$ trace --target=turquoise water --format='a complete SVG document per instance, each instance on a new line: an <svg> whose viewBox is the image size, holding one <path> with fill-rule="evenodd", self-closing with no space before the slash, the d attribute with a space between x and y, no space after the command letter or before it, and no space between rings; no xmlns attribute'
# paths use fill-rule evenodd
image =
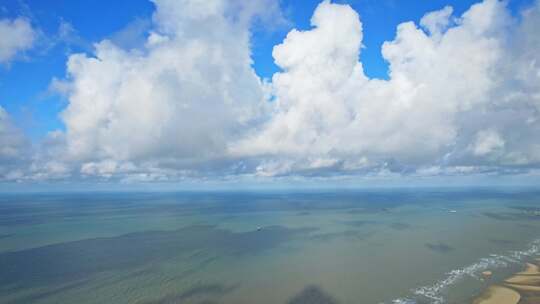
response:
<svg viewBox="0 0 540 304"><path fill-rule="evenodd" d="M508 189L434 189L406 190L388 190L317 192L302 193L280 192L138 193L60 194L5 194L0 196L0 303L293 303L467 303L487 285L479 279L480 271L493 269L495 281L518 269L523 261L537 256L540 236L540 192Z"/></svg>

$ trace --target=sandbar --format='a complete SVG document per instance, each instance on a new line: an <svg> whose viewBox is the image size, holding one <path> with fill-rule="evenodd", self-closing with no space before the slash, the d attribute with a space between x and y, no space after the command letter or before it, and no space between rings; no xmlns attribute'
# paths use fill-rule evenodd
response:
<svg viewBox="0 0 540 304"><path fill-rule="evenodd" d="M512 289L505 287L497 285L492 285L484 292L482 296L476 299L472 304L516 304L520 301L521 297L519 293Z"/></svg>

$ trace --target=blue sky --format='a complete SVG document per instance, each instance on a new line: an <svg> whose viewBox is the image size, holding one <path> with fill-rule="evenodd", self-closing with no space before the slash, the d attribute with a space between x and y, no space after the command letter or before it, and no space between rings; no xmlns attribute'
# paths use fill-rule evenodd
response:
<svg viewBox="0 0 540 304"><path fill-rule="evenodd" d="M76 85L78 75L69 74L66 64L72 54L83 53L89 58L95 56L94 44L107 39L123 50L137 49L146 43L149 34L157 28L156 21L151 19L158 5L145 0L95 1L8 1L0 3L0 20L14 20L21 17L30 23L36 35L32 47L20 52L0 66L0 104L10 117L10 123L20 130L33 148L24 149L47 150L40 146L55 129L67 134L70 127L59 115L73 103L74 95L63 95L52 89L52 85L56 80L71 85ZM471 134L457 134L464 128L477 128L472 121L451 130L442 125L444 134L452 133L452 149L447 142L436 149L438 154L428 153L418 156L386 154L391 148L371 149L359 148L353 152L356 164L367 159L371 169L378 168L401 174L433 167L482 167L485 172L508 172L516 170L523 174L523 167L536 169L536 160L528 160L516 165L506 165L512 162L519 163L522 158L534 159L525 155L517 162L508 158L524 155L537 148L508 152L506 156L499 155L496 161L494 155L479 159L498 148L506 148L510 145L501 132L502 125L484 127ZM346 7L359 15L363 31L359 60L363 67L363 74L373 83L377 83L377 79L387 82L393 82L389 73L389 62L382 57L381 48L385 41L393 41L396 37L396 28L400 24L411 20L419 28L423 16L427 13L440 10L447 6L453 7L449 27L474 4L480 3L487 7L492 2L436 0L430 1L358 0L354 1L332 1L336 7ZM277 93L280 88L272 80L272 76L277 73L287 74L286 68L278 66L272 54L274 46L281 44L292 29L309 32L313 29L310 20L320 1L281 1L276 7L283 20L274 24L255 22L249 25L249 52L253 61L252 66L258 77L265 79ZM259 168L264 165L286 158L295 160L277 167L295 167L301 157L284 147L283 151L273 152L252 145L249 149L249 157L241 157L240 166ZM532 0L512 0L505 2L494 1L510 16L505 29L510 33L521 25L522 11L539 4ZM305 157L311 162L332 164L314 175L328 175L327 170L334 171L337 162L343 162L352 153L345 150L337 156L321 152ZM459 143L464 137L471 141L476 138L478 146L472 149L472 143ZM470 157L456 151L466 148L476 152ZM456 115L455 121L461 121L461 117L474 116L468 109L463 115ZM269 100L293 98L273 93ZM138 156L134 158L121 158L137 167ZM227 169L227 174L216 173L221 176L230 176L232 170L240 170L243 174L251 170ZM303 169L291 169L302 176L314 174L310 170L306 175ZM506 52L504 45L508 43L508 38L498 38L503 46L500 52ZM499 112L495 116L502 121L512 120ZM225 161L227 168L238 167L230 164L237 159ZM262 132L260 136L270 138L272 134ZM102 160L119 160L109 155ZM202 167L214 167L213 160ZM481 146L478 141L481 136L486 137ZM459 155L449 161L448 154ZM272 161L263 157L273 154ZM265 129L258 124L253 129ZM300 147L299 142L288 145ZM513 144L522 148L522 143ZM257 136L252 135L254 143Z"/></svg>

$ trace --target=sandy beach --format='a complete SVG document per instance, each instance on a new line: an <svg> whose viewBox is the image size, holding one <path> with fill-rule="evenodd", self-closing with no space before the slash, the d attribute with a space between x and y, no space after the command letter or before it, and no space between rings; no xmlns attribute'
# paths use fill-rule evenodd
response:
<svg viewBox="0 0 540 304"><path fill-rule="evenodd" d="M500 284L494 284L487 288L478 298L473 301L473 304L529 304L540 303L540 274L539 259L535 259L536 263L526 263L524 270L519 272L508 278Z"/></svg>

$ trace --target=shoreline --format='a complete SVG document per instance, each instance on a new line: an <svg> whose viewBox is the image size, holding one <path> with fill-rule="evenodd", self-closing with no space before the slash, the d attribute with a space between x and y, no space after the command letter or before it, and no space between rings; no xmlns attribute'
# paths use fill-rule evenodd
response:
<svg viewBox="0 0 540 304"><path fill-rule="evenodd" d="M534 304L540 303L540 259L538 257L532 261L525 264L525 269L514 274L500 283L492 284L479 296L473 300L472 304Z"/></svg>

